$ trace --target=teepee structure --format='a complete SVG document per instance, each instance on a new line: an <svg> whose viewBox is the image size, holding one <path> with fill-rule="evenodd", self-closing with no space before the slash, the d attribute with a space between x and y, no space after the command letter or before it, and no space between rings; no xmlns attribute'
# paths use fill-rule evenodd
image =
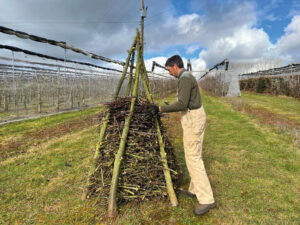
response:
<svg viewBox="0 0 300 225"><path fill-rule="evenodd" d="M117 213L117 191L119 187L120 177L124 155L126 149L130 127L135 111L139 102L138 98L139 82L141 80L143 85L143 89L148 102L150 103L154 103L152 95L149 86L149 81L143 57L143 44L142 36L137 28L135 37L131 47L128 52L128 56L126 60L126 64L124 66L122 75L120 79L112 101L117 101L120 90L127 75L128 68L130 68L127 90L127 95L130 96L130 106L122 125L122 132L120 132L120 137L117 149L115 149L113 166L112 164L111 181L109 187L109 195L107 200L108 212L108 217L114 217ZM166 143L162 135L162 131L161 124L158 117L154 116L153 120L154 120L156 142L158 143L159 154L161 166L165 180L166 191L172 206L177 206L178 204L177 198L174 189L171 174L172 169L169 168L167 155L165 147ZM82 195L83 200L89 197L91 188L94 184L94 176L103 176L103 172L101 169L101 173L97 172L101 166L101 160L103 156L104 144L107 133L108 122L111 117L111 113L109 110L103 118L98 141L97 141L94 158L89 172L86 186ZM134 65L133 63L136 54L136 60L135 73L133 74ZM130 187L133 189L137 187Z"/></svg>

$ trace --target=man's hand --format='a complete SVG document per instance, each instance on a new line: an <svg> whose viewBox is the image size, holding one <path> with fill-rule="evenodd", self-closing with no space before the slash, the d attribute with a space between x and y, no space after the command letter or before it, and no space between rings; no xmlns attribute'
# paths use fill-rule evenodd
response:
<svg viewBox="0 0 300 225"><path fill-rule="evenodd" d="M159 107L157 105L153 104L152 103L149 107L149 113L153 116L157 115L159 111Z"/></svg>

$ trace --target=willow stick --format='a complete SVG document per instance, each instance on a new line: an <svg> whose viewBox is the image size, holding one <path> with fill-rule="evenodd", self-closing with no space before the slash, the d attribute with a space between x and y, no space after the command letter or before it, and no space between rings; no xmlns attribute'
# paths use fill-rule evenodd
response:
<svg viewBox="0 0 300 225"><path fill-rule="evenodd" d="M152 96L152 93L150 91L151 90L149 78L148 77L146 68L144 60L142 61L143 65L142 66L144 77L145 80L149 91L149 94Z"/></svg>
<svg viewBox="0 0 300 225"><path fill-rule="evenodd" d="M130 49L128 52L128 54L125 65L124 66L121 78L119 81L115 94L113 99L114 101L116 100L118 96L124 80L125 79L129 64L129 63L132 53L135 49L135 48L137 41L137 36L135 36L134 40Z"/></svg>
<svg viewBox="0 0 300 225"><path fill-rule="evenodd" d="M94 173L95 173L95 169L100 156L100 149L105 135L108 122L110 115L108 111L106 115L102 120L102 124L101 126L99 138L97 143L92 165L89 171L86 186L83 191L81 198L83 200L87 199L88 195L89 188L92 184L91 179ZM119 81L113 100L114 101L116 100L119 94L122 85L127 73L130 58L135 49L135 48L137 41L137 36L135 36L134 40L130 49L128 52L128 56L126 60L126 62L124 66L121 78Z"/></svg>
<svg viewBox="0 0 300 225"><path fill-rule="evenodd" d="M169 168L168 165L167 159L167 155L165 151L164 142L161 134L161 130L159 124L157 116L155 114L154 119L155 123L157 132L160 149L161 160L164 168L163 170L167 187L167 190L170 201L172 206L174 207L178 205L178 201L175 193ZM149 88L147 84L147 79L146 81L147 75L146 69L144 66L143 70L144 74L143 72L141 76L143 83L145 92L148 100L152 103L153 103L153 99L151 94L150 93Z"/></svg>
<svg viewBox="0 0 300 225"><path fill-rule="evenodd" d="M123 157L124 152L128 134L131 120L134 112L134 107L137 96L139 78L140 68L140 44L138 39L137 44L137 57L136 66L135 77L135 81L132 94L133 97L131 101L131 104L129 116L126 117L123 129L120 143L118 151L115 157L113 172L111 184L110 188L110 192L108 202L108 216L110 217L114 217L117 213L116 194L117 192L118 180L120 169L121 164ZM139 36L139 33L137 29L137 36Z"/></svg>
<svg viewBox="0 0 300 225"><path fill-rule="evenodd" d="M131 92L133 80L133 75L134 63L135 51L132 52L131 62L130 69L129 80L127 89L126 96L129 96Z"/></svg>

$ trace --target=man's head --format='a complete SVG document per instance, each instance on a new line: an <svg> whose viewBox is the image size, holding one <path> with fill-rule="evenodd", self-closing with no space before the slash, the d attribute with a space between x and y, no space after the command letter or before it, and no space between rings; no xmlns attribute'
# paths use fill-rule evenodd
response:
<svg viewBox="0 0 300 225"><path fill-rule="evenodd" d="M178 77L179 74L182 68L184 68L184 65L182 59L179 55L175 55L167 59L167 62L166 60L165 66L168 70L170 75L177 77Z"/></svg>

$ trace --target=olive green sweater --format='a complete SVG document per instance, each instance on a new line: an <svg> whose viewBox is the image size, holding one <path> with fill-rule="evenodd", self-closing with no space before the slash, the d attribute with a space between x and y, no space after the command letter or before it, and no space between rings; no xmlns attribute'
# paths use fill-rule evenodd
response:
<svg viewBox="0 0 300 225"><path fill-rule="evenodd" d="M171 112L184 111L188 109L197 109L201 107L202 103L199 89L198 84L194 76L193 76L187 71L183 68L180 72L178 78L179 79L178 84L178 101L170 105L165 106L161 106L161 111L164 112Z"/></svg>

